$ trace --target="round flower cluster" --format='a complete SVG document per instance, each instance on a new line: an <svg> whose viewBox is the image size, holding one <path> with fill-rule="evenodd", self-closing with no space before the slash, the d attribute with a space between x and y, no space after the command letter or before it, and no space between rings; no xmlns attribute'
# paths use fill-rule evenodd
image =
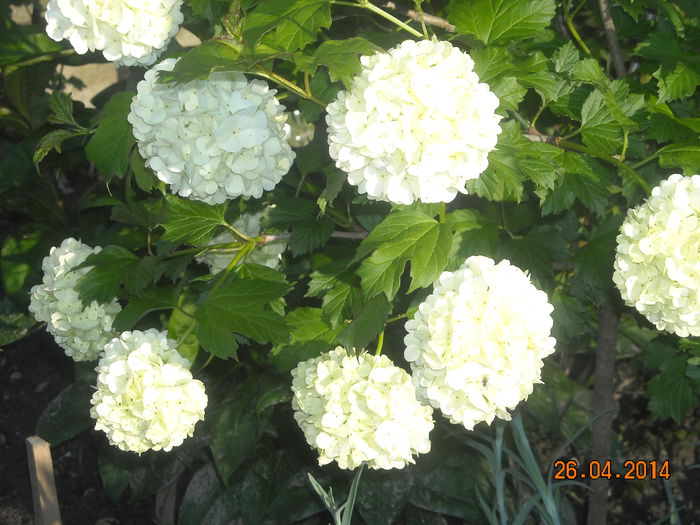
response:
<svg viewBox="0 0 700 525"><path fill-rule="evenodd" d="M157 84L158 71L173 71L177 59L166 59L147 72L144 79L138 84L128 117L141 154L159 179L169 184L173 193L214 205L241 196L259 198L264 191L272 190L290 168L295 156L285 138L288 132L282 107L265 81L257 80L248 81L241 72L214 72L205 80L197 80L182 84Z"/></svg>
<svg viewBox="0 0 700 525"><path fill-rule="evenodd" d="M255 248L247 257L247 262L263 265L275 269L279 267L281 260L281 255L286 249L286 242L272 242ZM237 221L233 223L233 227L249 237L257 237L261 232L261 221L263 212L252 214L244 214ZM208 265L212 274L217 274L225 269L237 254L229 252L223 253L209 252L195 259ZM207 245L230 243L240 240L233 233L227 230L213 237Z"/></svg>
<svg viewBox="0 0 700 525"><path fill-rule="evenodd" d="M125 0L49 0L45 16L47 21L47 34L54 40L68 39L78 55L99 49L107 60L128 66L153 64L165 49L173 36L177 33L183 18L180 8L183 0L140 0L136 2Z"/></svg>
<svg viewBox="0 0 700 525"><path fill-rule="evenodd" d="M193 378L189 370L190 362L177 352L175 341L167 339L167 332L150 329L144 332L136 331L123 333L106 345L98 366L97 390L92 397L91 415L96 421L96 430L103 430L107 435L110 443L123 450L141 453L151 449L168 451L182 443L186 437L192 436L195 425L199 420L203 420L207 399L203 383Z"/></svg>
<svg viewBox="0 0 700 525"><path fill-rule="evenodd" d="M674 174L652 190L652 194L643 204L629 211L618 235L613 280L627 305L633 306L660 330L672 332L682 337L700 336L700 174L690 177Z"/></svg>
<svg viewBox="0 0 700 525"><path fill-rule="evenodd" d="M113 337L112 323L115 315L122 310L116 299L103 305L94 300L86 306L81 303L76 288L78 280L92 268L90 267L76 269L89 255L100 252L100 247L92 248L72 238L67 238L57 247L52 247L48 256L43 259L42 268L44 273L42 283L32 287L29 310L38 322L46 322L47 331L52 334L58 345L64 349L66 354L77 361L93 360L97 358L106 343Z"/></svg>
<svg viewBox="0 0 700 525"><path fill-rule="evenodd" d="M416 200L428 203L453 201L458 192L466 193L465 182L477 178L488 166L487 155L496 146L501 116L494 114L499 102L486 83L480 83L470 56L447 42L408 40L384 53L361 57L362 71L354 79L349 90L339 92L336 100L327 106L330 154L338 167L348 173L348 181L371 199L411 205Z"/></svg>
<svg viewBox="0 0 700 525"><path fill-rule="evenodd" d="M481 256L474 256L467 259L460 269L454 272L444 272L434 286L433 292L419 307L414 319L406 322L405 359L410 362L418 395L443 412L454 423L460 423L470 430L480 421L491 423L495 417L510 419L508 411L532 393L534 383L540 382L542 359L554 351L555 340L550 335L553 309L545 293L535 288L525 273L505 260L497 264L492 259Z"/></svg>
<svg viewBox="0 0 700 525"><path fill-rule="evenodd" d="M430 452L429 432L433 429L432 409L418 402L409 374L394 365L386 356L374 356L364 353L352 357L340 347L319 357L302 362L293 370L293 400L294 416L304 433L308 443L319 450L319 464L323 465L335 460L342 469L354 469L366 461L369 468L378 469L402 468L413 461L413 454Z"/></svg>

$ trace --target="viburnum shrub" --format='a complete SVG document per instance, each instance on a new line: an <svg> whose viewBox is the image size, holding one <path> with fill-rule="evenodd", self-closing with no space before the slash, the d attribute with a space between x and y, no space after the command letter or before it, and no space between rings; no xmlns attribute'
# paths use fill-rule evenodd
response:
<svg viewBox="0 0 700 525"><path fill-rule="evenodd" d="M0 344L12 342L39 322L75 362L76 381L48 405L36 430L55 446L89 428L104 433L98 468L108 498L175 497L179 524L327 522L327 509L337 524L349 524L354 512L366 523L445 523L449 519L557 523L565 484L546 480L532 452L559 443L585 458L598 453L584 429L610 407L592 400L590 376L596 357L624 352L646 384L651 415L681 422L700 392L700 324L700 144L699 105L700 6L691 0L621 0L616 3L561 0L441 0L378 4L365 0L50 0L44 13L35 2L30 26L3 19L0 188L3 227ZM81 86L64 67L106 62L119 66L118 81L84 104L67 93ZM193 32L198 43L185 48L174 38L180 28ZM348 500L338 505L328 485Z"/></svg>

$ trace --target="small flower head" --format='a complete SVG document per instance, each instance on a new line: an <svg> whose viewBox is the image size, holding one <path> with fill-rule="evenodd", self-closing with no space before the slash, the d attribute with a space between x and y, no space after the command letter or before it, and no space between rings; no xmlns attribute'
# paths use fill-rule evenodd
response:
<svg viewBox="0 0 700 525"><path fill-rule="evenodd" d="M335 461L341 469L354 469L366 461L369 468L378 469L402 468L407 464L414 462L413 455L430 451L429 432L433 429L432 409L419 403L409 376L405 371L393 365L386 356L373 356L363 352L355 357L339 347L319 357L302 362L293 370L293 400L294 416L304 433L308 443L318 450L320 466Z"/></svg>
<svg viewBox="0 0 700 525"><path fill-rule="evenodd" d="M348 173L348 181L371 199L403 204L419 201L428 203L453 201L458 192L465 193L465 181L477 178L488 166L487 154L496 147L500 117L494 113L500 102L485 83L480 83L470 56L447 42L425 40L418 42L408 40L384 53L361 57L362 70L354 79L350 89L339 93L336 100L327 106L330 154L339 168Z"/></svg>
<svg viewBox="0 0 700 525"><path fill-rule="evenodd" d="M97 390L92 397L91 415L96 421L96 430L102 430L106 433L110 443L122 450L140 453L150 449L168 451L177 446L193 434L195 425L198 421L203 420L207 399L203 383L193 378L189 370L190 362L178 353L175 342L166 338L168 333L150 329L144 332L136 331L123 333L106 345L98 366Z"/></svg>
<svg viewBox="0 0 700 525"><path fill-rule="evenodd" d="M248 81L241 72L214 72L206 79L180 84L157 83L158 71L173 71L177 59L166 59L147 72L144 79L138 84L128 117L141 154L159 179L170 185L172 192L191 199L216 204L241 196L259 198L263 192L272 190L290 168L295 156L285 138L287 131L282 107L274 96L276 92L261 80Z"/></svg>
<svg viewBox="0 0 700 525"><path fill-rule="evenodd" d="M112 327L113 319L122 309L116 300L103 304L93 301L85 306L81 303L76 288L78 280L92 268L88 267L76 269L89 255L100 252L100 247L92 248L72 238L67 238L57 247L51 248L49 255L43 259L42 266L44 274L42 283L32 287L29 310L38 322L46 322L47 331L53 335L57 344L64 349L66 354L77 361L92 360L97 359L105 344L115 336Z"/></svg>
<svg viewBox="0 0 700 525"><path fill-rule="evenodd" d="M88 51L102 51L105 58L118 64L128 66L153 64L165 49L183 21L181 10L182 0L141 0L137 2L125 0L49 0L46 13L47 26L46 30L50 38L57 41L67 39L78 54L84 54Z"/></svg>
<svg viewBox="0 0 700 525"><path fill-rule="evenodd" d="M433 292L420 306L415 318L406 322L405 356L413 371L413 378L419 397L442 411L454 423L460 423L470 430L480 421L491 423L495 417L510 420L509 411L532 393L534 383L540 382L542 359L554 351L555 340L550 336L553 310L545 293L535 288L525 273L505 260L497 264L491 258L474 256L467 259L460 269L454 272L444 272L434 286Z"/></svg>
<svg viewBox="0 0 700 525"><path fill-rule="evenodd" d="M626 304L634 307L660 330L668 331L682 337L700 336L700 174L690 177L674 174L653 189L652 194L643 204L629 210L618 235L613 280Z"/></svg>

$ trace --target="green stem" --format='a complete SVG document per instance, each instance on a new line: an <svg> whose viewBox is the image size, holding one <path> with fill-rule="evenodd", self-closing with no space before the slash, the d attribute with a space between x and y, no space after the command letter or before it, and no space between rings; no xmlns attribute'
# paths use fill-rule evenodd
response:
<svg viewBox="0 0 700 525"><path fill-rule="evenodd" d="M532 128L535 128L536 124L537 121L540 116L545 108L546 108L546 104L543 104L538 110L532 119L530 124Z"/></svg>
<svg viewBox="0 0 700 525"><path fill-rule="evenodd" d="M446 223L446 203L443 202L440 210L439 221L441 223Z"/></svg>
<svg viewBox="0 0 700 525"><path fill-rule="evenodd" d="M651 188L649 185L634 168L609 155L597 151L582 145L564 140L557 141L557 145L562 148L580 152L605 161L613 165L618 167L633 178L641 188L643 188L647 194L651 194Z"/></svg>
<svg viewBox="0 0 700 525"><path fill-rule="evenodd" d="M388 319L386 323L387 324L403 319L407 317L407 315L405 312L404 314L400 314L394 317Z"/></svg>
<svg viewBox="0 0 700 525"><path fill-rule="evenodd" d="M430 39L425 22L422 9L422 5L423 0L414 0L414 5L419 15L420 21L422 27L423 35L424 39L428 40Z"/></svg>
<svg viewBox="0 0 700 525"><path fill-rule="evenodd" d="M214 354L210 354L207 360L206 361L193 375L194 376L198 375L200 372L210 364L214 357Z"/></svg>
<svg viewBox="0 0 700 525"><path fill-rule="evenodd" d="M324 108L326 107L326 103L315 97L311 93L307 93L306 91L287 79L268 69L258 66L255 71L255 73L279 84L282 85L288 89L301 97L311 101Z"/></svg>
<svg viewBox="0 0 700 525"><path fill-rule="evenodd" d="M654 160L659 156L659 152L655 152L655 153L651 155L632 165L633 170L634 169L638 169L638 168L643 166Z"/></svg>
<svg viewBox="0 0 700 525"><path fill-rule="evenodd" d="M376 6L367 0L358 0L358 4L355 6L364 8L382 17L415 36L421 38L425 37L421 33L387 12Z"/></svg>
<svg viewBox="0 0 700 525"><path fill-rule="evenodd" d="M246 235L231 225L225 222L222 222L221 225L224 226L236 235L247 242L252 240L252 238L251 237Z"/></svg>
<svg viewBox="0 0 700 525"><path fill-rule="evenodd" d="M623 130L623 144L622 149L620 155L620 162L624 162L626 154L628 147L629 138L629 134L627 130Z"/></svg>
<svg viewBox="0 0 700 525"><path fill-rule="evenodd" d="M379 335L377 341L377 346L375 352L375 356L380 356L383 345L384 339L384 330L382 330L382 331Z"/></svg>
<svg viewBox="0 0 700 525"><path fill-rule="evenodd" d="M587 57L592 57L592 54L590 50L583 40L573 24L573 17L577 11L575 11L573 16L568 13L568 3L564 10L564 18L567 26L574 39L577 43L581 49Z"/></svg>

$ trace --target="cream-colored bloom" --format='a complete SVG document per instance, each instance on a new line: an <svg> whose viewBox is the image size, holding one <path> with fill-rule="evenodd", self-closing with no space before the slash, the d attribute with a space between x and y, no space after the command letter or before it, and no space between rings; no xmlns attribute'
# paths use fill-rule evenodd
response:
<svg viewBox="0 0 700 525"><path fill-rule="evenodd" d="M83 54L89 51L101 51L106 59L128 66L153 64L165 49L183 21L181 10L182 0L140 0L136 2L128 0L49 0L45 16L47 21L46 33L56 41L67 39L78 54Z"/></svg>
<svg viewBox="0 0 700 525"><path fill-rule="evenodd" d="M259 198L263 192L272 190L290 168L295 156L285 138L287 131L282 107L274 96L276 92L261 80L248 81L241 72L214 72L205 80L197 80L182 84L157 84L158 71L172 71L178 60L166 59L147 72L144 79L138 84L128 117L141 154L159 179L169 184L172 191L184 197L215 205L240 196Z"/></svg>
<svg viewBox="0 0 700 525"><path fill-rule="evenodd" d="M286 242L271 242L262 246L258 246L247 256L247 262L263 265L275 269L280 266L281 254L286 250ZM261 232L261 220L264 216L263 211L254 214L250 213L243 214L233 225L235 229L250 237L257 237ZM229 265L237 254L229 252L224 253L208 252L195 259L208 265L212 274L216 274L224 270ZM217 235L211 239L208 245L230 243L241 240L228 230Z"/></svg>
<svg viewBox="0 0 700 525"><path fill-rule="evenodd" d="M97 359L105 344L115 335L112 328L113 318L122 310L116 299L103 305L96 301L84 306L79 299L76 287L78 280L92 268L90 267L76 269L89 255L100 252L100 247L92 248L72 238L67 238L57 247L52 247L48 256L43 259L42 268L44 274L42 283L32 287L29 309L37 321L46 322L47 331L53 335L55 340L67 355L78 361Z"/></svg>
<svg viewBox="0 0 700 525"><path fill-rule="evenodd" d="M618 235L613 280L626 304L634 307L660 330L665 330L682 337L700 336L700 174L690 177L674 174L653 189L652 194L644 203L629 211Z"/></svg>
<svg viewBox="0 0 700 525"><path fill-rule="evenodd" d="M293 371L293 400L294 416L304 433L308 443L318 450L320 466L335 461L341 469L354 469L366 461L369 468L378 469L403 468L406 464L414 462L413 455L430 451L429 432L433 429L432 408L421 405L417 398L408 373L394 365L386 356L375 356L364 353L354 356L339 347L327 354L299 363Z"/></svg>
<svg viewBox="0 0 700 525"><path fill-rule="evenodd" d="M175 341L167 339L167 332L150 329L146 331L125 332L106 345L98 366L97 390L92 397L91 415L96 421L96 430L103 430L107 435L110 443L123 450L141 453L151 449L168 451L181 444L188 437L192 436L197 422L203 420L207 399L203 383L193 378L189 370L190 362L178 353Z"/></svg>
<svg viewBox="0 0 700 525"><path fill-rule="evenodd" d="M453 201L458 192L465 193L465 181L477 178L488 166L487 154L496 147L500 117L494 113L499 102L486 83L480 83L470 56L447 42L408 40L384 53L361 57L362 70L354 79L349 91L340 91L336 100L327 106L330 154L338 167L348 173L348 181L371 199L409 204L417 200L428 203Z"/></svg>
<svg viewBox="0 0 700 525"><path fill-rule="evenodd" d="M552 324L552 308L545 293L535 288L525 273L505 260L497 264L492 259L481 256L474 256L467 259L460 269L454 272L444 272L434 286L433 292L420 306L415 318L406 322L405 356L413 371L413 380L420 398L439 409L454 423L460 423L470 430L480 421L491 423L495 417L510 420L509 411L532 393L533 385L540 382L542 359L554 351L555 341L550 335Z"/></svg>

